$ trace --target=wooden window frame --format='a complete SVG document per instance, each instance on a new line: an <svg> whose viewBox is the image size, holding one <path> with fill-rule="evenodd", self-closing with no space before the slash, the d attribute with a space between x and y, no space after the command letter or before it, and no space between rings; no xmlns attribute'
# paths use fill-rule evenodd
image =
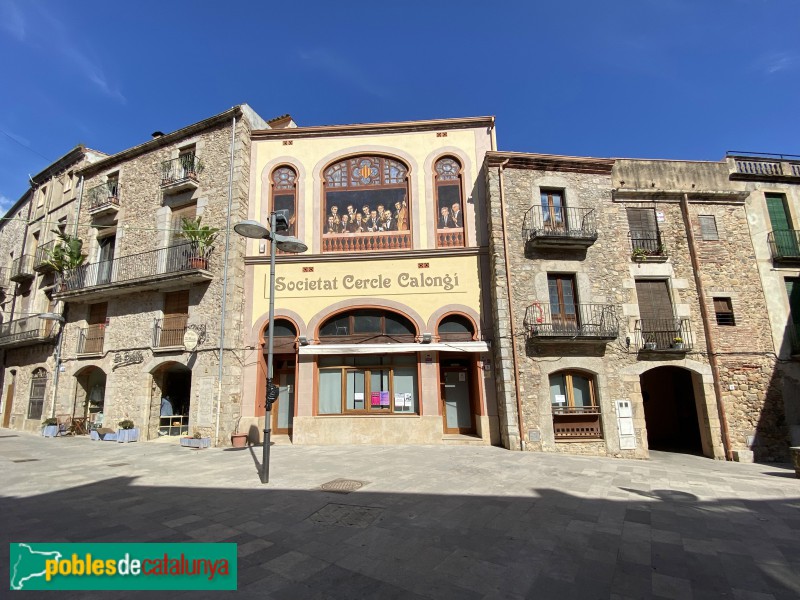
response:
<svg viewBox="0 0 800 600"><path fill-rule="evenodd" d="M373 332L359 333L355 332L355 319L363 312L371 312L371 309L361 308L330 316L319 326L319 332L331 321L347 318L349 334L340 336L318 334L320 343L361 343L365 342L376 343L412 343L416 341L417 334L414 322L403 314L378 309L374 312L380 312L380 332ZM387 334L386 329L386 315L396 316L406 320L411 326L412 334Z"/></svg>
<svg viewBox="0 0 800 600"><path fill-rule="evenodd" d="M565 189L561 188L540 188L540 192L539 205L542 210L542 226L549 230L567 230L568 228L566 205L566 196ZM555 214L556 216L555 205L552 198L556 193L560 198L560 222L556 223ZM547 207L548 221L545 220L545 213L544 196L547 196Z"/></svg>
<svg viewBox="0 0 800 600"><path fill-rule="evenodd" d="M29 393L27 419L42 419L48 381L48 373L43 368L39 368L33 371ZM39 411L38 415L33 414L32 409L34 405L34 400L37 400ZM40 388L42 393L41 398L34 396L34 391Z"/></svg>
<svg viewBox="0 0 800 600"><path fill-rule="evenodd" d="M597 396L595 376L591 374L577 370L568 370L566 371L560 371L552 373L548 376L548 385L549 383L549 378L553 376L563 376L567 395L567 408L575 408L574 399L574 389L572 381L573 376L579 376L589 381L590 396L591 402L591 407L596 409L598 415L600 412L600 408ZM551 397L551 407L561 406L553 403ZM567 414L565 413L554 413L552 414Z"/></svg>
<svg viewBox="0 0 800 600"><path fill-rule="evenodd" d="M713 297L714 313L715 311L716 322L718 326L736 326L735 312L734 314L732 299L729 297ZM723 303L727 306L720 307ZM727 310L720 310L721 307Z"/></svg>
<svg viewBox="0 0 800 600"><path fill-rule="evenodd" d="M437 248L465 247L467 243L467 222L465 216L464 185L463 162L453 155L442 155L433 162L433 176L434 198L433 208L434 212L433 218L436 229L435 243ZM440 187L454 187L458 186L459 203L461 207L462 227L454 227L441 230L438 226L441 210L440 201ZM450 160L458 165L458 171L455 179L451 178L446 179L438 173L437 167L443 160ZM461 235L460 244L457 239L459 231ZM451 239L453 235L457 236L455 240ZM448 210L452 207L448 206Z"/></svg>
<svg viewBox="0 0 800 600"><path fill-rule="evenodd" d="M275 167L270 174L270 189L267 222L269 222L269 214L275 210L275 196L292 196L293 208L292 213L289 217L289 230L286 232L281 232L285 235L297 236L297 222L298 208L297 204L298 198L297 192L299 176L297 170L294 166L287 164L282 164ZM278 172L283 169L290 170L294 175L291 185L283 188L275 179Z"/></svg>
<svg viewBox="0 0 800 600"><path fill-rule="evenodd" d="M364 365L354 366L350 365L317 367L317 382L320 378L319 374L323 372L339 371L341 375L340 403L341 413L324 413L320 416L327 416L338 417L352 415L386 416L391 415L420 415L421 397L414 398L415 410L409 411L396 412L394 401L394 382L395 368L416 368L415 376L416 380L417 396L421 394L418 361L416 365L405 364ZM370 402L371 388L371 376L373 371L389 371L389 410L378 408L372 410ZM347 377L349 372L362 372L364 377L364 409L347 409Z"/></svg>

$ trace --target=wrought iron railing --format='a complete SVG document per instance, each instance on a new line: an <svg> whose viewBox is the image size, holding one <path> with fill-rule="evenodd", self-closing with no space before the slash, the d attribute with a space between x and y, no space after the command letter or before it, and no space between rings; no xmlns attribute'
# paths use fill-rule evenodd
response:
<svg viewBox="0 0 800 600"><path fill-rule="evenodd" d="M186 243L133 255L122 256L108 261L100 261L83 265L75 269L69 270L60 276L58 282L58 292L78 291L88 288L115 283L120 283L149 278L154 276L193 270L208 270L211 266L211 256L202 254L190 243Z"/></svg>
<svg viewBox="0 0 800 600"><path fill-rule="evenodd" d="M628 234L631 242L631 249L633 258L662 257L667 257L667 252L666 247L662 240L661 232L657 230L630 230Z"/></svg>
<svg viewBox="0 0 800 600"><path fill-rule="evenodd" d="M93 187L87 191L88 204L90 213L96 211L106 206L111 205L119 207L120 202L119 198L120 192L120 185L118 181L109 181Z"/></svg>
<svg viewBox="0 0 800 600"><path fill-rule="evenodd" d="M174 315L154 320L153 339L153 347L158 348L183 346L183 339L187 329L188 315Z"/></svg>
<svg viewBox="0 0 800 600"><path fill-rule="evenodd" d="M79 354L89 354L102 353L104 345L105 324L96 324L80 329L77 352Z"/></svg>
<svg viewBox="0 0 800 600"><path fill-rule="evenodd" d="M57 334L57 326L54 321L41 319L38 315L34 315L0 324L0 347L28 341L44 341L55 338Z"/></svg>
<svg viewBox="0 0 800 600"><path fill-rule="evenodd" d="M614 339L619 335L619 323L617 317L616 306L608 304L578 304L560 305L545 303L534 303L525 310L524 327L529 338L565 338Z"/></svg>
<svg viewBox="0 0 800 600"><path fill-rule="evenodd" d="M768 233L768 242L773 260L789 259L800 260L800 230L777 230Z"/></svg>
<svg viewBox="0 0 800 600"><path fill-rule="evenodd" d="M371 251L402 250L411 248L411 231L396 232L391 231L387 232L359 233L355 234L326 234L322 236L323 252L354 252Z"/></svg>
<svg viewBox="0 0 800 600"><path fill-rule="evenodd" d="M525 214L523 224L523 236L526 241L541 237L586 239L597 240L596 218L594 209L571 207L544 207L540 205L534 205Z"/></svg>
<svg viewBox="0 0 800 600"><path fill-rule="evenodd" d="M22 255L13 260L11 268L10 277L11 281L18 281L33 277L33 271L34 255Z"/></svg>
<svg viewBox="0 0 800 600"><path fill-rule="evenodd" d="M38 246L36 250L33 266L34 269L39 269L45 266L45 262L49 259L52 251L55 247L57 240L51 240L51 241Z"/></svg>
<svg viewBox="0 0 800 600"><path fill-rule="evenodd" d="M639 351L687 351L692 349L693 341L689 318L683 317L679 318L641 319L636 321L635 330L636 344Z"/></svg>
<svg viewBox="0 0 800 600"><path fill-rule="evenodd" d="M554 435L555 439L603 439L600 410L597 406L581 407L571 407L556 405L552 405Z"/></svg>
<svg viewBox="0 0 800 600"><path fill-rule="evenodd" d="M187 154L174 159L162 162L161 169L161 185L166 186L189 179L197 182L200 174L203 170L203 163L193 154Z"/></svg>

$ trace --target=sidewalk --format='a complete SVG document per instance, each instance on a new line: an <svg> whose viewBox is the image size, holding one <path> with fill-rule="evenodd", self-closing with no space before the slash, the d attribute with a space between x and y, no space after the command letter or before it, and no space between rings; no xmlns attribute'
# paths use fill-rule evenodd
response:
<svg viewBox="0 0 800 600"><path fill-rule="evenodd" d="M335 598L538 598L794 599L800 596L800 482L786 465L759 465L717 462L693 456L658 453L649 462L514 452L486 447L314 447L272 446L271 483L261 486L257 475L261 450L193 450L166 444L93 442L84 437L51 439L0 429L0 468L3 474L0 500L1 564L7 573L9 542L66 541L222 541L239 543L239 595L284 599ZM322 484L338 479L357 480L363 487L347 495L320 490ZM125 598L125 593L92 593L92 597ZM60 597L88 598L88 593L64 594Z"/></svg>

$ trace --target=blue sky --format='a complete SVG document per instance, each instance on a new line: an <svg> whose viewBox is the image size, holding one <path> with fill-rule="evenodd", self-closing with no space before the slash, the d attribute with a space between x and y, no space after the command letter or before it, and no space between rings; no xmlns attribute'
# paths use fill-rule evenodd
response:
<svg viewBox="0 0 800 600"><path fill-rule="evenodd" d="M111 1L0 0L0 211L26 191L28 174L36 173L80 142L111 154L146 140L154 130L171 131L246 101L266 119L289 112L301 126L483 115L496 115L499 149L577 155L702 159L720 159L727 149L800 154L800 2L793 0L575 0L512 2L305 2Z"/></svg>

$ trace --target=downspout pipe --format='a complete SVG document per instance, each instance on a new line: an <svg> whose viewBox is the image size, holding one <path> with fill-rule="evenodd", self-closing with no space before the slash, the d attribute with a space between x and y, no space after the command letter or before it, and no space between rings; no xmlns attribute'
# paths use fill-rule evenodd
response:
<svg viewBox="0 0 800 600"><path fill-rule="evenodd" d="M224 360L225 336L225 324L227 301L229 255L230 245L231 218L232 206L232 192L234 172L235 138L237 121L235 114L232 120L230 150L230 159L227 212L225 234L225 245L223 275L223 285L221 309L221 318L219 344L219 363L217 393L215 439L215 446L219 446L219 440L221 409L222 383Z"/></svg>
<svg viewBox="0 0 800 600"><path fill-rule="evenodd" d="M505 276L507 284L508 307L511 341L512 359L514 371L515 393L519 434L519 450L525 450L524 431L521 396L520 392L518 360L516 345L516 334L515 330L512 291L512 287L510 275L510 264L508 246L506 233L507 231L506 214L504 198L504 180L503 171L510 159L505 159L498 168L499 186L499 193L501 213L501 219L503 231L503 242L505 269Z"/></svg>
<svg viewBox="0 0 800 600"><path fill-rule="evenodd" d="M702 281L700 267L693 230L691 225L688 202L688 194L684 193L680 203L682 216L687 234L687 241L694 274L695 285L697 290L710 367L712 371L713 383L718 414L720 420L722 439L726 460L733 461L729 430L724 403L722 397L719 368L715 346L715 341L712 333L705 292Z"/></svg>
<svg viewBox="0 0 800 600"><path fill-rule="evenodd" d="M84 188L84 176L81 174L79 182L79 189L77 206L75 214L75 224L73 230L73 237L77 237L79 229L80 213Z"/></svg>

